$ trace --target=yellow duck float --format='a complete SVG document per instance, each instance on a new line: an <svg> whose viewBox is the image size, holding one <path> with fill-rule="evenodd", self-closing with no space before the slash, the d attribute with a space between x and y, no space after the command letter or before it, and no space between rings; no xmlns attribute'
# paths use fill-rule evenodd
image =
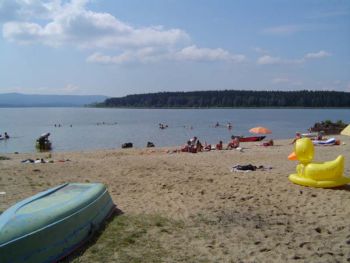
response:
<svg viewBox="0 0 350 263"><path fill-rule="evenodd" d="M345 184L350 183L350 178L345 177L343 176L344 166L344 157L340 154L335 160L322 163L311 163L313 159L314 155L314 146L312 142L309 138L301 138L296 141L295 146L295 151L288 156L288 160L299 160L299 163L296 168L296 174L292 174L289 176L289 180L296 184L307 186L324 188L328 188L337 187Z"/></svg>

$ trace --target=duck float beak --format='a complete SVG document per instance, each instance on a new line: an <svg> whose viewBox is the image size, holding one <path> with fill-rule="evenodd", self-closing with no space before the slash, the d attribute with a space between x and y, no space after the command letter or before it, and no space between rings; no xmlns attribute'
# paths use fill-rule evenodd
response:
<svg viewBox="0 0 350 263"><path fill-rule="evenodd" d="M296 153L294 152L292 152L288 157L289 160L298 160L297 157Z"/></svg>

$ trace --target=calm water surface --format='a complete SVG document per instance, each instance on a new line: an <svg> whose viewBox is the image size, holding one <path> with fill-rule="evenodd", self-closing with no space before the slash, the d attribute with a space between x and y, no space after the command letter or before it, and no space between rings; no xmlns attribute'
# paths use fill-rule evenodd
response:
<svg viewBox="0 0 350 263"><path fill-rule="evenodd" d="M44 132L51 132L50 138L53 144L53 151L69 151L118 148L125 142L133 142L135 147L143 148L149 140L159 147L166 146L182 145L191 137L196 136L203 142L216 143L220 140L227 142L232 134L239 135L249 135L248 129L257 126L264 126L274 131L269 137L275 139L292 138L296 131L304 132L316 122L328 119L334 121L341 120L350 124L350 109L113 109L79 108L0 108L0 133L8 132L12 139L0 141L0 152L4 153L19 152L35 152L35 139ZM169 128L162 130L158 127L159 122L167 124ZM232 123L233 129L229 130L225 127L228 122ZM213 128L216 122L220 123L223 127ZM54 126L60 124L61 128Z"/></svg>

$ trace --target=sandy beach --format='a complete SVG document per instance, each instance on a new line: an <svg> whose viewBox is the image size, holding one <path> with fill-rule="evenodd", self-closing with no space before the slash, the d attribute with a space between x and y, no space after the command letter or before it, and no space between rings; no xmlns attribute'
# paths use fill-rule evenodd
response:
<svg viewBox="0 0 350 263"><path fill-rule="evenodd" d="M126 215L135 217L147 215L159 215L175 226L171 231L156 231L152 228L146 229L148 239L159 243L158 249L149 249L149 253L153 254L156 262L350 262L350 185L332 189L319 189L295 185L288 180L288 174L294 173L297 162L290 161L286 158L292 150L291 140L277 140L272 147L257 146L258 143L240 143L244 151L230 150L203 152L195 154L187 153L168 153L169 148L122 149L81 152L51 153L52 163L29 164L21 163L24 159L48 158L48 153L4 154L10 160L0 160L0 192L7 192L0 195L0 212L4 210L15 203L38 192L66 182L102 182L106 185L117 207ZM350 177L350 137L336 136L343 143L338 146L315 146L315 162L332 161L340 154L345 155L345 175ZM244 173L230 171L235 164L250 164L272 168ZM74 260L81 262L93 262L93 249L100 248L100 240L98 240ZM117 245L112 254L108 255L104 262L123 262ZM129 256L139 257L136 248ZM108 236L108 225L103 234ZM158 257L157 251L164 251Z"/></svg>

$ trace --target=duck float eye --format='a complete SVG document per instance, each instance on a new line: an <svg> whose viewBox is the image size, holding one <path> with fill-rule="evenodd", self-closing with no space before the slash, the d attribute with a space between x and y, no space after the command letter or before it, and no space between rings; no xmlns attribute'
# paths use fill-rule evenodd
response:
<svg viewBox="0 0 350 263"><path fill-rule="evenodd" d="M350 178L348 178L343 175L344 169L344 157L340 154L335 160L321 163L312 163L314 155L314 147L312 141L308 138L301 138L296 141L295 146L294 152L289 155L288 158L290 160L297 160L300 162L296 168L296 174L292 174L289 176L289 180L296 184L307 186L315 187L328 188L337 187L345 184L350 183Z"/></svg>

